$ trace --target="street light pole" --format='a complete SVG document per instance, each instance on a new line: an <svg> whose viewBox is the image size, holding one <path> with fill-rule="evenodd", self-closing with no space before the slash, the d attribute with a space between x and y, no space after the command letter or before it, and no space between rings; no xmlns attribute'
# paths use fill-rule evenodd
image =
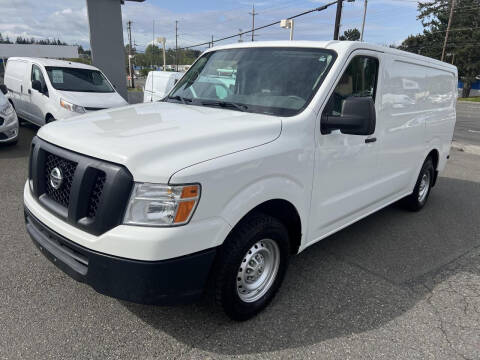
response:
<svg viewBox="0 0 480 360"><path fill-rule="evenodd" d="M290 40L293 40L294 22L294 20L292 19L285 19L280 21L280 26L283 28L290 29Z"/></svg>
<svg viewBox="0 0 480 360"><path fill-rule="evenodd" d="M134 82L131 59L133 57L132 52L132 43L131 30L131 26L132 22L130 21L128 21L127 25L128 29L129 47L129 52L128 56L129 64L129 71L131 87L134 88Z"/></svg>
<svg viewBox="0 0 480 360"><path fill-rule="evenodd" d="M166 39L165 37L159 37L158 36L157 41L162 44L163 56L163 71L166 71L166 53L165 49Z"/></svg>
<svg viewBox="0 0 480 360"><path fill-rule="evenodd" d="M364 3L364 10L362 26L361 35L360 41L363 41L364 33L365 24L366 20L367 8L368 0L365 0Z"/></svg>

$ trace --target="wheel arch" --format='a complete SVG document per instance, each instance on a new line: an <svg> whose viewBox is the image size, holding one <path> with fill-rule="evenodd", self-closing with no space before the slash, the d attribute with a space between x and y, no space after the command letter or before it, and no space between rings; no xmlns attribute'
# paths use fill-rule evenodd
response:
<svg viewBox="0 0 480 360"><path fill-rule="evenodd" d="M45 120L46 124L49 118L54 118L52 119L56 118L49 112L47 112L45 116Z"/></svg>
<svg viewBox="0 0 480 360"><path fill-rule="evenodd" d="M434 173L434 177L432 181L432 187L435 186L438 176L439 171L438 170L438 169L440 154L439 150L436 148L432 148L426 157L425 159L430 158L432 159L434 168L435 169Z"/></svg>
<svg viewBox="0 0 480 360"><path fill-rule="evenodd" d="M280 198L276 198L261 202L255 206L242 216L233 226L231 232L248 217L257 212L266 214L274 217L284 224L287 229L289 237L291 253L294 254L298 253L302 240L302 224L301 217L295 205L290 201Z"/></svg>

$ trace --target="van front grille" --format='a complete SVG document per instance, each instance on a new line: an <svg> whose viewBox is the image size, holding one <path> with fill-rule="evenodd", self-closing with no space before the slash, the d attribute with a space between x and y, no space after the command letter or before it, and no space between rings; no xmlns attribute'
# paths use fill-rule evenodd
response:
<svg viewBox="0 0 480 360"><path fill-rule="evenodd" d="M43 207L61 219L69 224L94 235L99 235L121 224L133 184L133 177L124 166L77 153L61 148L35 137L32 142L31 157L29 163L29 182L32 193Z"/></svg>
<svg viewBox="0 0 480 360"><path fill-rule="evenodd" d="M97 176L94 187L93 186L92 192L89 198L88 215L89 218L95 218L98 209L102 194L106 179L106 174L102 171Z"/></svg>

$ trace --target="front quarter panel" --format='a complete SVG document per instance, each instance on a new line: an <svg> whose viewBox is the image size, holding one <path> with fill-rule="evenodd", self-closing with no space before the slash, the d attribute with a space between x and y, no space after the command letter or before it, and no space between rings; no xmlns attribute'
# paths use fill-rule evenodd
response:
<svg viewBox="0 0 480 360"><path fill-rule="evenodd" d="M173 184L192 183L197 182L201 184L202 190L200 201L195 213L192 218L192 222L201 221L217 216L221 217L233 228L246 214L257 206L269 200L280 199L288 201L295 207L302 221L302 241L305 236L307 215L310 207L310 202L313 156L309 145L300 139L287 136L283 130L282 135L276 140L270 143L215 159L180 170L171 177L169 183ZM221 245L216 243L211 246Z"/></svg>

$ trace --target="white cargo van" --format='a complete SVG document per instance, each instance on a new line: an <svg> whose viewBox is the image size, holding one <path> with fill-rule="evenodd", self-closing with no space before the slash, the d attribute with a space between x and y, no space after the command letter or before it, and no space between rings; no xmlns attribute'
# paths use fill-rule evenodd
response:
<svg viewBox="0 0 480 360"><path fill-rule="evenodd" d="M184 74L179 72L159 71L150 71L147 77L144 89L144 102L149 102L158 101L164 98L168 93L174 86L182 76Z"/></svg>
<svg viewBox="0 0 480 360"><path fill-rule="evenodd" d="M64 119L80 114L101 109L123 106L128 104L115 90L113 86L101 71L92 66L73 62L40 58L14 58L8 59L4 78L4 82L8 89L8 96L16 110L19 117L40 126L53 120Z"/></svg>
<svg viewBox="0 0 480 360"><path fill-rule="evenodd" d="M207 282L214 286L216 299L231 318L241 320L251 318L270 302L282 283L290 257L339 230L400 199L409 210L419 210L425 206L431 190L448 159L456 115L457 68L449 64L389 48L358 42L319 42L282 41L243 43L208 49L194 64L163 101L84 115L81 121L63 121L43 127L33 141L29 177L24 190L26 228L34 242L47 257L73 278L87 283L101 293L135 302L155 304L168 304L192 300L201 295ZM218 81L218 70L227 67L235 71L234 85Z"/></svg>

